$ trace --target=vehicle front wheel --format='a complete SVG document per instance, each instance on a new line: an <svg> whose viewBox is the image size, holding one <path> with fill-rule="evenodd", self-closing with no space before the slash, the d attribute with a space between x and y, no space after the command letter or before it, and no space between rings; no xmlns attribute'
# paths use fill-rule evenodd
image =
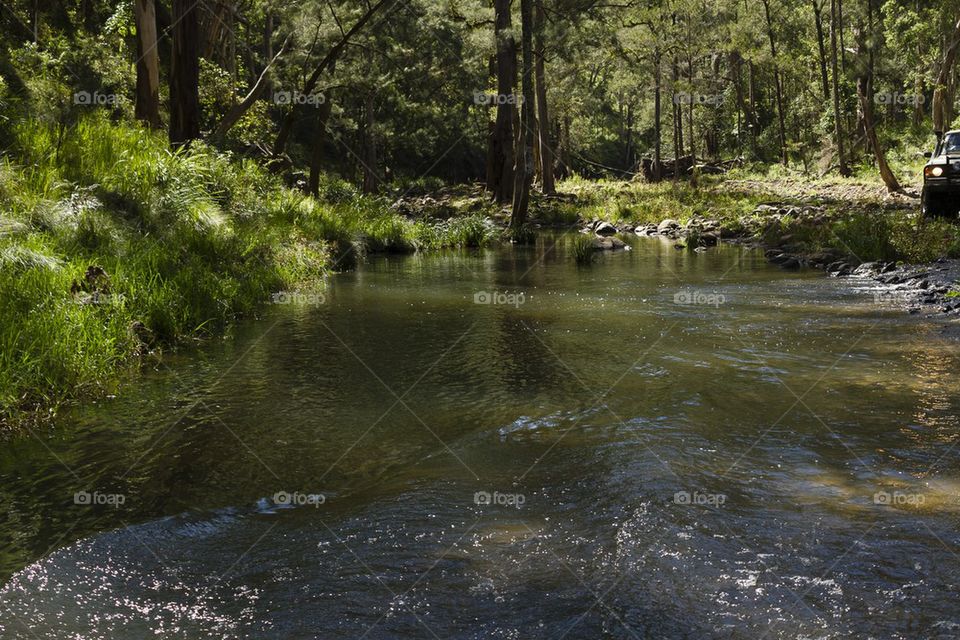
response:
<svg viewBox="0 0 960 640"><path fill-rule="evenodd" d="M946 208L943 196L932 194L924 190L921 197L921 206L923 218L940 218L946 216Z"/></svg>

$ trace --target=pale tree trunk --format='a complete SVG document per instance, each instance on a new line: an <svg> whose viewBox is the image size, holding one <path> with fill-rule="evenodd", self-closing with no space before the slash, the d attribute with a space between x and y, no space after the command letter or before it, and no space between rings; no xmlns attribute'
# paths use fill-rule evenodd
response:
<svg viewBox="0 0 960 640"><path fill-rule="evenodd" d="M950 124L948 120L950 110L947 99L952 75L960 45L960 20L958 20L954 27L952 34L945 46L933 96L932 113L934 130L938 138L947 130Z"/></svg>
<svg viewBox="0 0 960 640"><path fill-rule="evenodd" d="M696 186L698 182L697 155L694 122L694 112L696 100L691 92L689 103L688 135L691 158L691 185ZM692 60L688 58L688 75L690 82L690 86L693 87L693 81L694 73Z"/></svg>
<svg viewBox="0 0 960 640"><path fill-rule="evenodd" d="M154 0L135 0L134 7L137 33L136 96L135 114L136 118L146 123L152 128L157 129L161 127L159 104L159 54L157 48L157 26Z"/></svg>
<svg viewBox="0 0 960 640"><path fill-rule="evenodd" d="M783 86L777 58L777 53L770 10L769 0L762 0L765 12L767 27L767 31L774 68L773 69L775 86L778 117L779 135L779 140L781 151L781 158L782 164L786 166L789 160L786 142Z"/></svg>
<svg viewBox="0 0 960 640"><path fill-rule="evenodd" d="M835 122L834 133L840 175L846 176L850 173L846 161L844 145L844 137L840 107L839 88L838 43L838 0L831 0L831 31L830 35L831 49L831 60L833 99L833 113Z"/></svg>
<svg viewBox="0 0 960 640"><path fill-rule="evenodd" d="M511 221L511 229L518 230L526 223L533 172L534 118L534 103L535 95L533 78L534 70L532 35L533 16L532 6L533 0L521 0L522 54L523 69L521 82L522 86L523 103L521 109L521 133L515 168L515 180Z"/></svg>
<svg viewBox="0 0 960 640"><path fill-rule="evenodd" d="M654 156L652 169L654 182L660 182L662 178L662 118L661 63L662 60L660 51L658 49L654 51L654 83L655 87L654 94Z"/></svg>
<svg viewBox="0 0 960 640"><path fill-rule="evenodd" d="M873 5L872 0L867 0L868 12L868 25L869 33L865 33L862 27L857 30L857 51L861 70L857 78L857 91L863 118L864 130L875 157L880 175L889 192L898 192L902 190L901 186L889 166L876 133L873 110L874 41L875 35L873 20ZM863 57L865 52L867 60L864 65Z"/></svg>
<svg viewBox="0 0 960 640"><path fill-rule="evenodd" d="M171 144L176 147L185 145L200 137L199 73L199 43L198 6L194 0L173 0L173 51L171 60L170 83L170 118L169 135Z"/></svg>
<svg viewBox="0 0 960 640"><path fill-rule="evenodd" d="M679 81L678 61L674 57L672 67L672 72L673 88L672 92L673 114L674 162L674 181L679 181L681 172L681 158L683 155L684 149L682 113L682 105L677 98L678 94L676 89Z"/></svg>
<svg viewBox="0 0 960 640"><path fill-rule="evenodd" d="M536 97L539 126L539 158L541 170L541 178L542 192L546 195L552 195L556 193L554 173L554 153L550 133L551 129L547 99L547 89L545 67L545 51L544 32L546 24L543 0L536 0L536 28L535 32L536 42L535 50L536 70Z"/></svg>
<svg viewBox="0 0 960 640"><path fill-rule="evenodd" d="M496 202L501 204L511 201L513 195L514 179L514 122L516 106L513 98L516 84L516 43L512 33L512 24L510 8L511 0L494 0L495 10L495 31L497 46L497 87L498 87L496 120L490 140L493 162L487 187L492 194Z"/></svg>

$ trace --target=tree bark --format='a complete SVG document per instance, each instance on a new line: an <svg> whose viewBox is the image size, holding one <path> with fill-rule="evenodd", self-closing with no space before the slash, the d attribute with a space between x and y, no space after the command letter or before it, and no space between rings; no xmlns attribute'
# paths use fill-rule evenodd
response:
<svg viewBox="0 0 960 640"><path fill-rule="evenodd" d="M550 135L551 130L547 98L547 89L545 67L545 45L544 32L546 25L545 12L543 6L543 0L536 0L536 28L535 32L536 42L535 52L536 66L536 96L539 127L539 156L541 171L541 187L543 194L552 195L556 193L554 171L554 156L553 145Z"/></svg>
<svg viewBox="0 0 960 640"><path fill-rule="evenodd" d="M824 99L830 99L830 86L828 78L826 49L825 44L822 13L823 9L822 0L812 0L812 5L814 13L817 39L822 90Z"/></svg>
<svg viewBox="0 0 960 640"><path fill-rule="evenodd" d="M157 49L157 24L154 0L135 0L134 6L137 35L136 94L135 114L136 118L146 123L152 128L157 129L161 128L159 97L159 53Z"/></svg>
<svg viewBox="0 0 960 640"><path fill-rule="evenodd" d="M833 99L833 112L835 124L834 129L835 143L837 151L839 170L840 175L847 176L850 172L846 162L842 121L842 115L840 109L838 56L838 0L831 0L831 30L830 34Z"/></svg>
<svg viewBox="0 0 960 640"><path fill-rule="evenodd" d="M660 182L662 178L662 113L661 66L662 58L659 49L654 49L654 56L654 155L652 171L654 182Z"/></svg>
<svg viewBox="0 0 960 640"><path fill-rule="evenodd" d="M533 0L521 0L522 54L523 69L521 78L523 101L521 108L521 133L515 168L515 179L511 219L511 228L518 231L526 222L529 204L530 190L533 176L534 114L535 103L533 50L532 39L533 13L532 6Z"/></svg>
<svg viewBox="0 0 960 640"><path fill-rule="evenodd" d="M875 35L873 15L873 0L867 0L868 14L868 26L869 32L864 32L862 26L857 31L857 46L860 69L857 80L857 91L863 118L864 130L875 158L881 177L889 192L898 192L902 190L901 186L889 166L875 129L873 106L874 99L873 90ZM862 59L866 52L866 62Z"/></svg>
<svg viewBox="0 0 960 640"><path fill-rule="evenodd" d="M497 46L497 109L496 120L490 140L493 158L493 166L489 176L492 180L486 185L496 202L501 204L512 201L514 185L514 123L516 106L514 96L516 84L516 43L511 29L512 23L510 8L511 0L494 0L495 14L495 34Z"/></svg>
<svg viewBox="0 0 960 640"><path fill-rule="evenodd" d="M199 44L198 6L194 0L173 0L173 35L170 80L170 117L169 136L171 144L175 147L183 146L200 137L199 70Z"/></svg>
<svg viewBox="0 0 960 640"><path fill-rule="evenodd" d="M779 141L781 149L781 158L782 164L786 166L789 160L786 142L784 103L782 80L777 59L777 54L770 9L770 0L762 0L766 17L767 31L774 68L773 69L776 95L778 117L779 135Z"/></svg>

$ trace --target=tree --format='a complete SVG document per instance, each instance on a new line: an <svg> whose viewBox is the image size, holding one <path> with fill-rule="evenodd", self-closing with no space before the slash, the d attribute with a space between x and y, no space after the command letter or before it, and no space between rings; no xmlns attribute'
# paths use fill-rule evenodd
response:
<svg viewBox="0 0 960 640"><path fill-rule="evenodd" d="M777 51L773 28L770 6L770 0L762 0L766 21L767 32L773 65L773 71L776 96L778 124L779 130L779 140L781 155L781 160L784 165L788 164L788 153L786 141L786 132L784 106L783 85L777 55Z"/></svg>
<svg viewBox="0 0 960 640"><path fill-rule="evenodd" d="M515 168L515 180L511 220L511 228L516 231L526 223L531 185L534 171L533 160L534 129L535 125L534 112L533 60L532 29L533 23L532 6L533 0L520 0L521 11L522 47L522 56L523 68L521 76L522 91L521 120L521 133L518 137L519 142Z"/></svg>
<svg viewBox="0 0 960 640"><path fill-rule="evenodd" d="M949 126L950 105L948 103L947 97L952 81L952 77L958 51L960 47L960 19L954 26L952 34L946 38L938 75L936 80L932 106L933 128L938 138L946 131Z"/></svg>
<svg viewBox="0 0 960 640"><path fill-rule="evenodd" d="M497 105L496 120L490 136L490 162L487 173L487 188L492 194L495 201L502 204L510 201L513 197L514 177L514 133L516 72L516 42L512 31L511 0L494 0L495 14L495 21L497 93L496 100Z"/></svg>
<svg viewBox="0 0 960 640"><path fill-rule="evenodd" d="M197 3L192 0L173 0L173 45L170 76L170 114L169 137L173 147L183 146L200 137L199 68L199 32Z"/></svg>
<svg viewBox="0 0 960 640"><path fill-rule="evenodd" d="M834 140L836 148L839 172L843 177L850 174L846 161L844 149L844 137L840 104L839 86L838 43L839 20L838 11L838 0L831 0L831 28L830 35L831 57L831 65L833 96Z"/></svg>
<svg viewBox="0 0 960 640"><path fill-rule="evenodd" d="M857 47L859 72L857 79L857 91L861 110L865 133L872 149L882 179L890 192L898 192L902 190L901 186L887 163L885 155L876 132L873 110L874 94L873 89L874 67L874 53L876 33L874 27L873 0L867 0L868 26L865 30L862 24L857 27Z"/></svg>
<svg viewBox="0 0 960 640"><path fill-rule="evenodd" d="M161 127L159 87L159 57L157 49L157 27L154 0L135 0L134 5L137 36L136 91L135 116L157 130Z"/></svg>
<svg viewBox="0 0 960 640"><path fill-rule="evenodd" d="M536 79L536 96L539 140L539 157L541 169L542 190L544 194L551 195L556 193L554 173L554 157L553 144L550 137L551 127L547 98L547 90L545 66L545 50L544 33L546 25L546 16L542 0L536 0L536 21L535 34L536 38L535 53L536 67L535 71Z"/></svg>

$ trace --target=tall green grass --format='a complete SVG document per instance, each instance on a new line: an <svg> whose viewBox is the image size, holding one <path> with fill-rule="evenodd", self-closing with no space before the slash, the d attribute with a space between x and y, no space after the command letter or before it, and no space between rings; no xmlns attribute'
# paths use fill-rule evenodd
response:
<svg viewBox="0 0 960 640"><path fill-rule="evenodd" d="M385 199L359 196L343 182L327 178L318 200L283 186L280 180L250 160L240 160L199 143L184 151L171 152L163 135L135 125L113 123L94 112L62 130L54 124L21 121L12 127L12 144L0 161L0 351L0 424L23 418L24 409L49 408L71 398L102 392L113 385L119 369L138 355L214 331L237 316L271 300L271 293L295 287L320 288L328 271L350 267L366 251L407 251L444 246L483 246L493 237L481 218L467 218L436 227L404 218L391 210Z"/></svg>

